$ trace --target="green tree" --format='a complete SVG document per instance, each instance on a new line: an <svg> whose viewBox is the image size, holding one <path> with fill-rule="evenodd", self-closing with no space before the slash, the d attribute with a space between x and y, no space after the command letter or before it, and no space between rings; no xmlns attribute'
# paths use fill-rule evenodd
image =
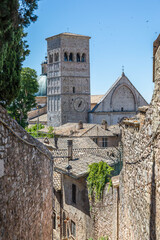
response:
<svg viewBox="0 0 160 240"><path fill-rule="evenodd" d="M36 106L36 103L34 94L38 91L38 86L36 70L28 68L23 68L21 74L20 86L20 90L17 98L12 102L8 108L8 110L10 114L13 118L17 120L18 123L24 127L26 126L27 122L27 112L31 110L32 108Z"/></svg>
<svg viewBox="0 0 160 240"><path fill-rule="evenodd" d="M25 58L25 56L29 54L28 46L24 38L27 35L24 32L24 28L29 26L30 23L36 21L37 17L34 13L34 11L38 6L38 0L1 0L0 21L0 103L4 105L9 105L12 101L17 96L20 89L20 76L22 65L22 63Z"/></svg>

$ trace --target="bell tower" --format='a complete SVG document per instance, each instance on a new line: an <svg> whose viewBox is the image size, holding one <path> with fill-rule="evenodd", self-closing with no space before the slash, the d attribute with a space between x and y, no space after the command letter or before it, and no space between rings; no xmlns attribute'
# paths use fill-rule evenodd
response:
<svg viewBox="0 0 160 240"><path fill-rule="evenodd" d="M76 34L68 33L64 33L47 38L47 53L48 57L47 78L47 96L48 104L47 117L48 125L53 126L59 126L65 123L70 122L80 122L78 121L87 122L88 120L88 112L90 109L90 73L89 50L89 41L90 37Z"/></svg>

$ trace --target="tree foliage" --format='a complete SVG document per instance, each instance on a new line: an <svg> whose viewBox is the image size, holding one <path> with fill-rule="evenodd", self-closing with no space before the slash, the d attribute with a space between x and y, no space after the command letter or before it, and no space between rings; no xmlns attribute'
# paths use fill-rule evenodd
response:
<svg viewBox="0 0 160 240"><path fill-rule="evenodd" d="M26 127L25 126L27 122L27 112L31 110L32 108L36 106L35 96L34 96L38 89L37 75L35 70L33 69L27 68L23 68L21 74L20 86L20 90L17 98L12 102L8 108L8 110L11 116L16 119L17 122L24 127Z"/></svg>
<svg viewBox="0 0 160 240"><path fill-rule="evenodd" d="M34 14L34 10L37 9L38 0L1 0L0 23L0 103L4 105L9 105L16 96L17 96L20 89L20 75L21 71L22 63L25 58L25 56L29 54L28 46L24 38L27 35L24 32L24 28L28 26L30 23L35 21L38 17Z"/></svg>
<svg viewBox="0 0 160 240"><path fill-rule="evenodd" d="M114 169L105 162L102 161L98 163L94 163L90 165L89 166L89 174L87 178L87 182L89 194L89 195L92 200L94 196L95 198L95 200L100 200L102 197L104 188L107 182L109 182L111 185L111 174Z"/></svg>
<svg viewBox="0 0 160 240"><path fill-rule="evenodd" d="M44 124L43 126L40 122L40 124L36 125L38 124L33 125L33 126L28 128L27 126L25 129L28 133L34 137L38 137L43 138L45 137L52 138L54 137L53 131L53 127L51 126L48 127L48 133L37 132L40 130L44 128Z"/></svg>

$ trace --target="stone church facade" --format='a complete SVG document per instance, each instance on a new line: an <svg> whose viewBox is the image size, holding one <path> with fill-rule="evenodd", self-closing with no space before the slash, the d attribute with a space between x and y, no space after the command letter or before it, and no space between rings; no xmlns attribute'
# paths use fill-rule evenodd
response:
<svg viewBox="0 0 160 240"><path fill-rule="evenodd" d="M63 33L61 34L47 38L48 65L47 78L47 88L48 106L48 110L47 119L48 125L59 126L67 122L78 122L81 120L84 122L88 122L88 112L90 108L90 74L89 51L89 41L90 37L86 36L68 33Z"/></svg>
<svg viewBox="0 0 160 240"><path fill-rule="evenodd" d="M101 99L94 108L90 111L89 116L89 121L92 123L100 123L103 121L101 120L106 120L109 125L113 125L118 123L119 122L124 118L129 118L137 114L138 108L139 107L144 105L148 105L148 104L142 96L133 85L125 75L124 72L122 74L107 92Z"/></svg>

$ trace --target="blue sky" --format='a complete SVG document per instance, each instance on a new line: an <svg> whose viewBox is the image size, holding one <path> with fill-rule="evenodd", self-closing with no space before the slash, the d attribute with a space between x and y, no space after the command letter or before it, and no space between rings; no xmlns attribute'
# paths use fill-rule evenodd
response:
<svg viewBox="0 0 160 240"><path fill-rule="evenodd" d="M160 32L160 0L111 0L98 0L40 0L39 7L37 11L38 19L36 23L30 25L26 30L29 33L27 39L31 52L25 61L23 66L32 68L36 70L39 75L41 72L41 63L44 59L47 52L47 46L45 38L64 32L69 32L91 36L90 45L91 94L104 94L122 73L122 65L124 65L124 70L126 75L147 101L150 102L154 87L152 80L152 50L153 42L157 37Z"/></svg>

